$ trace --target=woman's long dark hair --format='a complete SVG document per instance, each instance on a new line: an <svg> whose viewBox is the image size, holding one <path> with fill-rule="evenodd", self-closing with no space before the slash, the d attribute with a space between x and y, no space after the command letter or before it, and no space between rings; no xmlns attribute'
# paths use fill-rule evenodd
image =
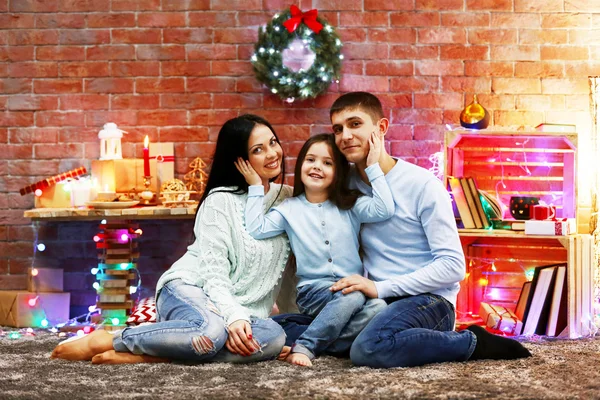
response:
<svg viewBox="0 0 600 400"><path fill-rule="evenodd" d="M348 189L350 167L348 161L335 144L334 134L327 133L314 135L307 140L301 149L298 155L295 167L294 178L294 188L293 197L299 196L305 192L305 187L301 179L301 173L302 165L311 146L316 143L325 142L329 147L333 157L335 172L332 184L328 187L328 199L339 208L345 210L352 208L357 200L361 195L360 191Z"/></svg>
<svg viewBox="0 0 600 400"><path fill-rule="evenodd" d="M214 153L211 167L204 192L199 202L196 216L205 199L209 196L212 189L223 187L233 187L234 189L225 189L213 191L213 193L225 191L240 194L248 192L248 185L243 176L236 168L234 163L240 157L248 161L248 141L251 134L256 125L264 125L270 129L278 143L281 144L273 128L269 122L263 118L259 116L251 114L245 114L227 121L222 127L218 136ZM285 161L282 156L281 169L281 174L269 181L275 181L280 176L285 177Z"/></svg>

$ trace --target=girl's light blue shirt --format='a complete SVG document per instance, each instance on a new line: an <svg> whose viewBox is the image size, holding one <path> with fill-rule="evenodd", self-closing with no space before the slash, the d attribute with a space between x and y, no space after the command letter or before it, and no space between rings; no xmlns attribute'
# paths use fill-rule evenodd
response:
<svg viewBox="0 0 600 400"><path fill-rule="evenodd" d="M296 257L297 267L298 287L325 279L334 282L344 277L354 274L363 274L363 266L359 254L359 235L361 223L381 222L391 217L395 209L392 194L378 162L365 170L372 187L372 196L366 195L359 197L353 207L348 210L341 210L328 200L322 203L310 203L304 195L286 199L281 205L273 208L266 214L262 212L264 192L263 185L250 186L245 211L246 230L256 239L266 239L286 232L289 238L291 247Z"/></svg>

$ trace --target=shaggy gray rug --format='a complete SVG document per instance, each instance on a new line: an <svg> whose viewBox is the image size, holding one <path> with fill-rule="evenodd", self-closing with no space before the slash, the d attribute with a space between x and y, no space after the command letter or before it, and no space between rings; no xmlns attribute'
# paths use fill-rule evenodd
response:
<svg viewBox="0 0 600 400"><path fill-rule="evenodd" d="M421 367L384 370L352 367L349 360L327 357L319 358L312 369L296 367L277 361L248 365L208 364L204 365L153 364L97 366L84 362L71 362L49 359L49 355L59 340L55 335L43 331L34 336L24 336L16 340L0 336L0 399L132 399L136 398L177 399L199 398L222 399L242 398L251 399L300 399L307 398L332 399L600 399L600 338L573 340L549 340L540 338L523 342L534 355L530 358L513 361L480 361L431 365Z"/></svg>

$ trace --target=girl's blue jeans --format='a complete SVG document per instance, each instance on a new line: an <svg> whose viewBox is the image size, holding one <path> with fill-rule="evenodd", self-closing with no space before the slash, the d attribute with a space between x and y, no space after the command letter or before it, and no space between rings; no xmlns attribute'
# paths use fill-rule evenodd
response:
<svg viewBox="0 0 600 400"><path fill-rule="evenodd" d="M297 302L300 311L304 314L315 318L295 342L293 346L293 352L305 354L311 359L325 352L340 354L347 353L353 341L356 337L375 315L386 307L386 303L380 299L366 299L362 292L353 292L343 295L341 291L333 292L329 288L336 282L324 281L319 281L301 287L298 291Z"/></svg>
<svg viewBox="0 0 600 400"><path fill-rule="evenodd" d="M230 353L224 345L228 337L225 321L216 308L201 288L187 284L180 280L175 280L167 283L161 290L157 300L158 323L150 324L127 328L114 336L113 343L114 349L119 352L130 352L134 354L142 354L182 361L246 363L275 359L280 353L285 342L285 333L277 323L270 319L252 319L251 324L253 339L260 345L260 350L249 356Z"/></svg>

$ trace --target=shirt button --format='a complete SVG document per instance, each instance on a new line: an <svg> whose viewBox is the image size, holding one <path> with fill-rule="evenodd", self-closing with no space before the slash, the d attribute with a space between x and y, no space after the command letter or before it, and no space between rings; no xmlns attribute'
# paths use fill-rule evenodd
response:
<svg viewBox="0 0 600 400"><path fill-rule="evenodd" d="M323 226L325 226L325 221L322 221L321 224Z"/></svg>
<svg viewBox="0 0 600 400"><path fill-rule="evenodd" d="M328 262L331 263L332 261L331 257L330 259L329 257Z"/></svg>
<svg viewBox="0 0 600 400"><path fill-rule="evenodd" d="M326 245L329 245L329 241L327 239L325 242Z"/></svg>
<svg viewBox="0 0 600 400"><path fill-rule="evenodd" d="M318 207L322 207L322 204L318 204Z"/></svg>

